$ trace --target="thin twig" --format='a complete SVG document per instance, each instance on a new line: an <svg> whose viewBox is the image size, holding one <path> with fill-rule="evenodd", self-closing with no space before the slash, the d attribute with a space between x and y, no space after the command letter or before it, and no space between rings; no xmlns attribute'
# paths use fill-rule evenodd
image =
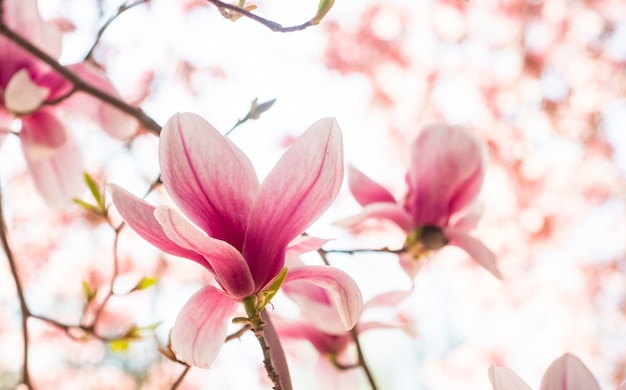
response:
<svg viewBox="0 0 626 390"><path fill-rule="evenodd" d="M348 254L352 255L356 253L385 253L400 254L407 251L405 248L399 249L390 249L385 247L378 249L332 249L324 250L326 249L321 249L325 254L332 253L341 253Z"/></svg>
<svg viewBox="0 0 626 390"><path fill-rule="evenodd" d="M30 315L30 312L25 299L23 287L20 280L16 265L16 262L9 244L7 234L7 228L2 203L2 193L0 190L0 239L8 261L10 266L11 273L14 280L21 309L23 340L23 350L22 382L28 389L32 389L32 383L30 377L28 365L28 346L29 342L28 329L28 319ZM3 6L0 2L0 8Z"/></svg>
<svg viewBox="0 0 626 390"><path fill-rule="evenodd" d="M77 91L82 91L104 102L137 119L144 128L158 136L161 130L161 126L139 108L131 106L120 99L97 88L88 83L66 68L54 59L10 28L0 19L0 33L20 47L27 51L52 68L61 76L71 83Z"/></svg>
<svg viewBox="0 0 626 390"><path fill-rule="evenodd" d="M225 342L228 342L232 340L241 338L247 331L251 329L251 325L247 324L243 326L242 327L242 328L232 334L228 335L225 340Z"/></svg>
<svg viewBox="0 0 626 390"><path fill-rule="evenodd" d="M118 18L121 14L130 9L136 6L140 5L149 1L150 0L137 0L136 2L128 4L129 3L124 3L120 5L116 13L107 20L99 30L97 34L96 38L89 51L85 57L85 61L86 60L92 59L95 49L100 41L102 36L111 23Z"/></svg>
<svg viewBox="0 0 626 390"><path fill-rule="evenodd" d="M185 368L179 377L172 385L170 388L170 390L176 390L182 382L189 371L190 371L191 367L192 366L186 365Z"/></svg>
<svg viewBox="0 0 626 390"><path fill-rule="evenodd" d="M366 361L359 341L359 337L355 326L351 329L350 333L352 337L355 344L358 359L358 363L363 369L365 373L372 390L378 390L376 383L372 374Z"/></svg>
<svg viewBox="0 0 626 390"><path fill-rule="evenodd" d="M219 0L206 0L211 3L220 9L226 9L238 13L263 25L271 30L275 32L283 32L283 33L299 31L303 30L313 25L310 20L302 24L288 27L284 27L280 24L276 22L266 19L241 8L231 4L225 3Z"/></svg>

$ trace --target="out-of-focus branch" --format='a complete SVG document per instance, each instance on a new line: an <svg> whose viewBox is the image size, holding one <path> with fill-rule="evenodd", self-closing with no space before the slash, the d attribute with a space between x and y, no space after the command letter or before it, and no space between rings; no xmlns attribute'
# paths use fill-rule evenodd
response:
<svg viewBox="0 0 626 390"><path fill-rule="evenodd" d="M315 24L313 19L302 24L293 26L285 27L278 23L264 18L252 13L249 11L231 4L226 3L219 0L206 0L222 10L226 10L240 14L261 24L275 32L283 32L283 33L299 31L303 30Z"/></svg>
<svg viewBox="0 0 626 390"><path fill-rule="evenodd" d="M190 371L191 367L192 366L186 365L185 368L181 374L177 379L172 385L170 388L170 390L176 390L180 385L183 381L189 371Z"/></svg>
<svg viewBox="0 0 626 390"><path fill-rule="evenodd" d="M139 108L131 106L120 99L99 89L88 83L66 68L54 59L10 28L0 18L0 35L2 35L33 55L56 71L60 75L72 84L77 92L80 91L88 94L104 102L137 119L144 128L158 136L161 130L161 126Z"/></svg>
<svg viewBox="0 0 626 390"><path fill-rule="evenodd" d="M106 21L98 31L96 38L92 46L89 51L85 57L85 60L93 59L92 58L95 50L102 36L111 23L118 18L121 14L130 9L134 7L150 1L151 0L139 0L130 3L126 2L119 6L117 12Z"/></svg>
<svg viewBox="0 0 626 390"><path fill-rule="evenodd" d="M28 319L30 315L30 312L25 299L23 287L19 278L19 277L14 256L8 241L7 228L2 203L2 192L0 189L0 240L10 266L11 273L14 280L21 309L23 340L23 349L22 382L28 389L32 389L32 385L28 367L28 346L29 342L28 329ZM0 8L3 6L0 2Z"/></svg>

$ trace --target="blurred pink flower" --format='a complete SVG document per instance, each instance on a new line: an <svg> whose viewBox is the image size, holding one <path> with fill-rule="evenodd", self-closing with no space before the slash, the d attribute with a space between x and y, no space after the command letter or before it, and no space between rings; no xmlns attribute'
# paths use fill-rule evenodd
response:
<svg viewBox="0 0 626 390"><path fill-rule="evenodd" d="M353 345L353 336L341 326L339 312L327 292L316 286L306 283L291 283L282 290L299 306L302 319L295 321L290 321L279 319L274 322L277 331L281 338L296 340L306 340L318 351L319 357L316 367L316 379L318 383L318 388L331 389L337 389L356 388L358 383L356 374L354 370L340 370L337 365L349 367L355 364L357 358L347 356L348 347ZM392 310L408 297L412 291L403 291L397 290L380 294L364 304L363 310L379 309ZM394 321L359 321L356 325L356 332L360 334L371 329L399 329L411 336L415 336L413 324L408 324L397 316ZM384 319L389 320L391 316L387 313Z"/></svg>
<svg viewBox="0 0 626 390"><path fill-rule="evenodd" d="M580 359L571 354L566 353L552 363L545 373L541 383L540 390L600 390L600 387L593 375ZM489 369L489 376L493 390L530 390L531 388L510 369L493 365ZM626 390L626 382L620 386L618 390Z"/></svg>
<svg viewBox="0 0 626 390"><path fill-rule="evenodd" d="M123 218L144 238L166 252L196 261L214 275L219 288L206 286L193 296L179 313L172 332L172 347L181 359L192 365L208 367L216 357L227 332L227 319L233 315L239 302L248 297L263 295L284 267L288 245L328 208L338 193L343 178L342 137L335 119L322 119L314 124L288 149L261 185L249 160L237 146L196 114L184 113L172 117L165 125L161 134L159 156L163 183L171 198L189 218L191 223L167 206L154 207L116 186L111 186L113 201ZM349 329L356 323L362 304L360 292L352 279L343 271L323 266L309 266L289 270L284 284L303 280L326 289L337 304L344 329ZM307 249L301 240L296 240L298 246Z"/></svg>
<svg viewBox="0 0 626 390"><path fill-rule="evenodd" d="M403 201L397 201L389 191L352 166L349 167L349 186L354 197L364 207L361 213L338 222L339 226L354 227L369 218L380 218L392 221L407 233L407 237L404 248L406 252L401 255L401 263L411 277L415 276L418 264L415 260L433 250L437 250L448 244L459 247L467 252L481 265L495 276L500 277L496 264L494 255L483 243L470 235L468 231L475 227L480 215L476 208L467 207L477 198L481 188L486 167L486 155L484 143L472 132L462 127L442 124L435 124L426 127L421 131L412 145L410 166L406 174L408 193Z"/></svg>
<svg viewBox="0 0 626 390"><path fill-rule="evenodd" d="M86 187L83 180L84 165L78 145L63 123L63 111L73 111L93 120L114 138L123 139L132 135L136 128L136 123L132 118L118 110L82 93L71 93L74 87L52 69L5 37L0 36L0 92L0 133L2 137L11 131L14 117L21 120L20 138L25 159L37 188L50 207L61 208L69 206L73 198L81 196ZM44 22L39 13L36 0L7 0L3 2L5 24L56 60L61 52L61 33L53 24ZM86 62L67 66L71 71L93 86L111 94L115 94L114 88L103 72Z"/></svg>

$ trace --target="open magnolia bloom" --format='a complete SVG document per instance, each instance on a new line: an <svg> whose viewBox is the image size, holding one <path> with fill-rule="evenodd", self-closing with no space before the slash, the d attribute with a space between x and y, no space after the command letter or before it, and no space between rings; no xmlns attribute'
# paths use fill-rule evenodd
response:
<svg viewBox="0 0 626 390"><path fill-rule="evenodd" d="M542 390L600 390L600 387L593 375L580 359L571 354L567 353L554 361L547 370L543 377L540 388ZM489 369L489 377L492 384L493 390L532 390L529 386L510 369L493 365ZM626 382L620 386L618 390L626 390Z"/></svg>
<svg viewBox="0 0 626 390"><path fill-rule="evenodd" d="M294 240L329 207L339 191L343 177L342 136L336 121L332 119L323 119L313 124L287 151L261 185L249 160L239 148L207 122L193 113L175 114L165 125L161 133L159 155L162 180L169 195L190 221L167 206L154 207L114 185L110 187L114 204L127 223L144 238L165 252L195 261L213 274L219 287L206 286L190 298L177 317L171 336L172 348L180 359L191 365L207 368L216 357L225 339L228 319L233 316L238 305L254 299L258 302L258 311L262 310L283 282L287 284L302 280L325 289L338 308L344 329L352 329L358 318L362 304L361 294L353 280L345 272L326 266L309 266L288 270L284 267L286 251L299 252L289 245L294 241L298 248L311 249L302 239Z"/></svg>
<svg viewBox="0 0 626 390"><path fill-rule="evenodd" d="M135 132L137 124L130 116L84 93L73 93L73 86L51 68L5 37L0 35L0 133L3 137L12 130L13 119L20 118L21 128L19 134L25 159L36 186L48 205L57 208L64 208L71 204L73 198L81 196L86 188L83 179L84 165L77 142L64 124L63 117L66 112L77 113L95 122L110 135L118 139L126 139ZM62 38L60 32L53 26L43 21L39 13L36 0L4 0L3 5L4 23L55 60L60 57ZM114 88L103 72L87 62L67 66L67 68L85 81L105 92L115 95Z"/></svg>
<svg viewBox="0 0 626 390"><path fill-rule="evenodd" d="M378 218L390 220L406 232L407 236L404 247L405 251L401 256L401 264L410 276L414 278L418 265L417 259L448 244L462 248L476 261L495 276L500 277L493 253L481 242L468 233L478 222L479 214L475 208L470 207L480 192L486 167L486 153L484 143L471 131L463 127L440 124L435 124L423 128L413 143L411 151L411 163L406 174L407 194L403 200L398 200L386 189L355 168L349 166L349 186L354 197L364 207L361 213L338 222L338 225L349 228L357 226L369 218Z"/></svg>

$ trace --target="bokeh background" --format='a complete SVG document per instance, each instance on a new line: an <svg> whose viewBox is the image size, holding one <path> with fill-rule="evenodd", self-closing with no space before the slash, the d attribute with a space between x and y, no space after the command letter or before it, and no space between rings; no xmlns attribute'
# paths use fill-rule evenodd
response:
<svg viewBox="0 0 626 390"><path fill-rule="evenodd" d="M278 101L261 118L238 127L230 138L250 156L262 178L289 144L317 118L335 116L343 130L346 160L402 197L410 142L423 125L437 121L470 126L486 140L491 160L480 199L486 210L475 234L496 253L503 280L496 280L459 250L445 248L428 260L414 282L414 294L384 319L402 321L415 331L414 338L399 330L372 330L361 337L365 354L382 389L489 389L487 369L493 363L511 368L536 389L548 364L567 351L575 354L587 364L605 390L615 388L626 376L626 3L621 0L414 0L338 2L320 25L295 33L276 33L244 17L233 24L204 0L153 0L126 11L107 28L94 54L126 100L139 105L162 125L175 112L196 111L224 133L246 114L253 99ZM125 348L91 338L80 342L46 322L29 319L31 374L38 389L168 389L184 369L156 352L165 342L179 308L211 276L192 262L163 255L125 228L118 244L119 265L114 291L99 322L98 333L114 337L135 326L161 325ZM12 244L31 311L67 324L78 324L85 310L84 282L100 291L92 305L102 300L113 273L114 231L79 208L64 212L46 209L27 175L17 137L7 137L0 151L0 177ZM81 144L90 173L100 182L116 183L141 196L158 176L157 137L145 132L124 143L110 140L80 119L68 118ZM226 344L211 370L192 369L179 389L269 389L253 335ZM41 14L64 30L63 64L81 60L93 43L99 27L120 7L121 1L40 0ZM404 238L390 224L374 224L357 232L345 232L331 223L360 210L345 187L333 208L309 230L313 234L334 239L327 248L399 248ZM0 261L0 389L12 389L19 380L22 355L19 306L7 261ZM388 254L332 255L328 260L353 275L367 299L385 291L412 288L396 257ZM287 26L303 23L315 14L315 1L259 0L256 13ZM296 389L318 389L314 369L315 351L304 342L286 342ZM298 311L289 301L278 296L274 310L289 317ZM159 278L155 286L128 293L145 275ZM146 198L155 205L170 202L160 188ZM314 253L304 260L319 263Z"/></svg>

